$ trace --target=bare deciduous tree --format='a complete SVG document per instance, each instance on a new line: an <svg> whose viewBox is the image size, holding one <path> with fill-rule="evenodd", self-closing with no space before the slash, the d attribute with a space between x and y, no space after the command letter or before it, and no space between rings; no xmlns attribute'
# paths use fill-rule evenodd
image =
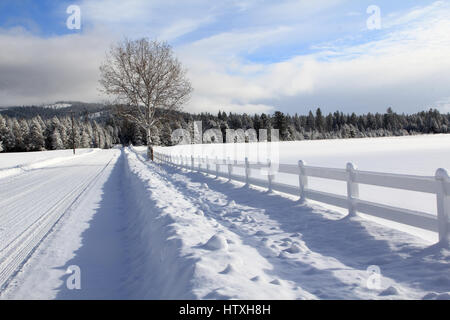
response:
<svg viewBox="0 0 450 320"><path fill-rule="evenodd" d="M192 90L190 83L186 76L186 72L179 61L174 56L171 48L167 43L144 38L137 40L126 39L112 46L100 68L100 83L104 93L114 97L119 106L117 110L119 115L135 123L145 130L147 135L148 153L149 159L153 159L153 152L151 136L152 127L158 121L162 121L161 117L181 108L182 104L186 102Z"/></svg>

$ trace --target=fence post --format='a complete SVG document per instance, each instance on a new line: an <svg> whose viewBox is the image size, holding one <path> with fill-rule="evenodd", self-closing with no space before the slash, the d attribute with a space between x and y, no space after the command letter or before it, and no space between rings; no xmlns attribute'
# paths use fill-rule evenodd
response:
<svg viewBox="0 0 450 320"><path fill-rule="evenodd" d="M228 169L229 181L233 180L232 179L232 164L230 159L228 156Z"/></svg>
<svg viewBox="0 0 450 320"><path fill-rule="evenodd" d="M245 183L248 187L249 183L250 168L249 165L248 157L245 157Z"/></svg>
<svg viewBox="0 0 450 320"><path fill-rule="evenodd" d="M267 160L268 170L267 174L268 176L268 191L271 192L272 192L272 187L273 175L271 173L271 160L269 159Z"/></svg>
<svg viewBox="0 0 450 320"><path fill-rule="evenodd" d="M210 169L209 171L210 166L209 165L209 160L207 155L206 158L206 170L208 175L209 173Z"/></svg>
<svg viewBox="0 0 450 320"><path fill-rule="evenodd" d="M191 170L194 171L194 158L192 154L191 157Z"/></svg>
<svg viewBox="0 0 450 320"><path fill-rule="evenodd" d="M218 158L216 155L216 179L220 178L219 177L219 165Z"/></svg>
<svg viewBox="0 0 450 320"><path fill-rule="evenodd" d="M308 178L305 171L305 167L306 163L304 161L300 160L298 161L299 171L299 192L300 200L301 202L305 202L306 200L307 199L305 190L308 186Z"/></svg>
<svg viewBox="0 0 450 320"><path fill-rule="evenodd" d="M439 236L439 243L446 246L450 245L449 232L449 213L450 205L448 195L448 191L447 185L450 181L450 179L447 170L441 168L436 171L435 178L437 182L437 194L436 192L437 200L438 228Z"/></svg>
<svg viewBox="0 0 450 320"><path fill-rule="evenodd" d="M355 182L356 174L355 169L356 171L356 166L352 163L347 163L346 169L347 173L347 195L348 203L349 215L352 216L356 215L356 206L355 199L359 199L359 185Z"/></svg>

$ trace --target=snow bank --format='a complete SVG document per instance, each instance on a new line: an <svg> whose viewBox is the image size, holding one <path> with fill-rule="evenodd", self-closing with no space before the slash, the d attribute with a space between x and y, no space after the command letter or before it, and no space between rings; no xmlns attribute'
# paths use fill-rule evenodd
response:
<svg viewBox="0 0 450 320"><path fill-rule="evenodd" d="M82 157L96 152L101 149L82 149L77 151L77 155L73 155L73 150L49 151L26 153L13 153L0 155L0 179L8 177L32 170L41 168L60 163L64 161L72 159L76 157ZM16 164L13 166L7 166L12 163Z"/></svg>
<svg viewBox="0 0 450 320"><path fill-rule="evenodd" d="M132 282L127 284L126 288L134 288L129 297L159 299L279 299L314 298L316 297L298 287L286 289L284 283L277 276L265 271L274 269L266 258L261 255L257 248L244 243L240 236L210 216L212 209L206 204L192 201L186 188L178 189L172 182L163 169L153 163L143 162L144 158L130 149L125 150L129 190L128 194L130 219L127 231L130 251L130 274L136 275Z"/></svg>
<svg viewBox="0 0 450 320"><path fill-rule="evenodd" d="M130 167L143 181L152 205L147 207L147 216L152 210L152 217L147 219L146 224L154 223L154 219L174 232L170 235L164 235L166 240L178 240L179 251L171 251L176 256L172 261L185 262L184 257L195 259L188 264L193 268L192 281L187 283L197 298L279 299L445 299L450 287L449 269L450 250L436 246L431 246L419 238L372 222L362 217L346 217L335 211L327 209L314 203L302 204L285 197L207 176L169 166L139 161L140 155L133 152L128 152ZM369 288L370 266L378 266L380 270L380 288ZM161 251L156 248L155 255ZM173 270L173 265L166 268Z"/></svg>
<svg viewBox="0 0 450 320"><path fill-rule="evenodd" d="M192 286L190 282L195 269L195 260L189 257L179 255L182 245L176 236L176 231L173 225L174 219L169 215L164 215L156 202L152 201L151 182L144 164L140 163L135 154L125 150L126 158L126 171L127 183L129 187L127 196L128 202L129 221L126 233L128 238L130 273L136 275L134 279L129 280L127 288L133 288L133 292L128 293L130 297L142 299L192 299L196 298L192 293Z"/></svg>

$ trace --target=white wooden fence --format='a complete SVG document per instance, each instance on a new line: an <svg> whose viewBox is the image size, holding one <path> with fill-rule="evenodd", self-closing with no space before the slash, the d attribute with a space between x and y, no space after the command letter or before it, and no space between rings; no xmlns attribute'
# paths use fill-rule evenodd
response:
<svg viewBox="0 0 450 320"><path fill-rule="evenodd" d="M275 176L269 174L267 180L251 178L251 170L264 168L270 170L270 161L266 164L249 162L247 157L244 161L236 161L202 158L175 156L155 152L155 159L179 167L209 174L242 182L248 185L253 185L288 194L300 196L302 201L309 199L335 206L348 209L350 215L354 215L359 212L407 225L439 233L439 242L445 245L449 245L450 179L446 169L438 169L434 177L406 175L363 171L357 170L352 163L348 163L346 169L342 169L308 166L302 161L298 161L298 165L286 164L279 164L278 173L297 175L299 183L295 186L273 181ZM368 185L435 194L437 203L437 215L380 204L359 199L359 184ZM308 177L313 177L347 182L347 197L315 190L308 188ZM234 174L234 168L244 168L245 175ZM227 167L226 171L221 170L221 167Z"/></svg>

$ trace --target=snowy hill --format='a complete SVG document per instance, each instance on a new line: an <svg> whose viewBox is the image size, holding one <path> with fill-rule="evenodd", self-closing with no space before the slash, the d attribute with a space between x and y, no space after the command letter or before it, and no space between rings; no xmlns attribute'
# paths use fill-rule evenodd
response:
<svg viewBox="0 0 450 320"><path fill-rule="evenodd" d="M78 102L58 102L53 104L39 106L35 106L7 107L0 109L0 114L6 115L12 117L30 119L39 115L41 118L46 119L56 116L64 116L73 114L80 117L88 115L90 117L98 119L108 117L110 111L110 107L103 104Z"/></svg>
<svg viewBox="0 0 450 320"><path fill-rule="evenodd" d="M57 103L46 105L42 105L41 107L45 108L58 109L67 108L72 106L72 104L68 103L63 103L59 102L61 103Z"/></svg>
<svg viewBox="0 0 450 320"><path fill-rule="evenodd" d="M0 299L318 299L450 299L450 251L425 235L374 220L360 214L349 217L346 213L313 201L299 202L298 197L277 193L158 162L147 162L144 147L87 152L78 156L69 156L53 161L61 154L46 152L36 153L43 162L33 166L35 160L19 159L22 164L33 164L26 170L0 179ZM428 175L447 163L449 135L333 141L280 142L280 160L294 164L300 158L312 164L340 167L350 159L365 169ZM219 154L225 149L237 150L236 159L252 155L252 145L216 145L157 148L160 152L200 155L202 150L211 157ZM383 193L374 188L363 194L433 211L432 204L414 196ZM78 267L81 271L81 291L68 285ZM10 168L11 160L0 153L0 168ZM318 178L314 186L335 189L346 186L324 184ZM291 182L280 175L279 181Z"/></svg>

